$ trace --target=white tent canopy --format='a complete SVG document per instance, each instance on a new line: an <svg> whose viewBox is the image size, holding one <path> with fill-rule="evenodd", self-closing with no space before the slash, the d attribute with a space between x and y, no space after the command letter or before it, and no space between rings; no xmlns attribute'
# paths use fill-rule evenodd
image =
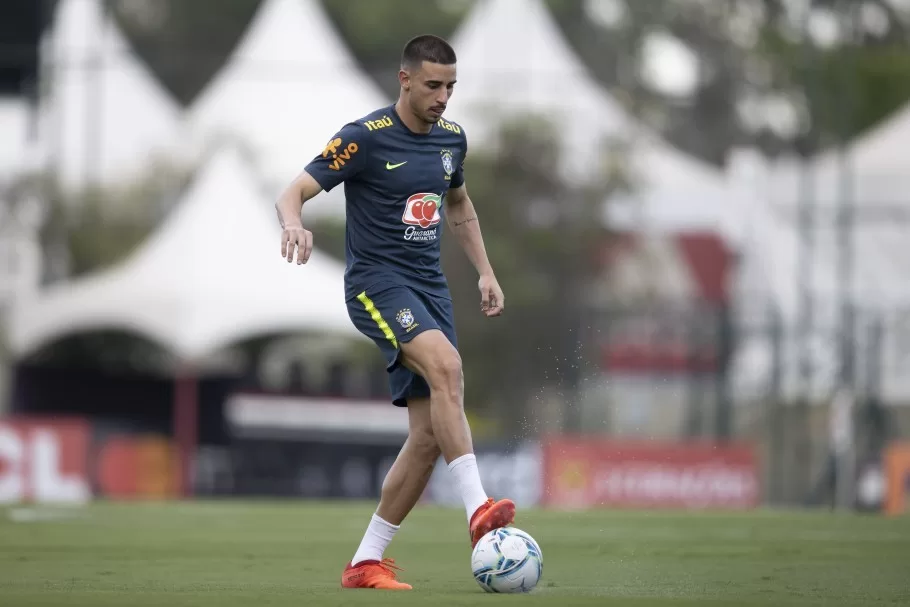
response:
<svg viewBox="0 0 910 607"><path fill-rule="evenodd" d="M360 336L348 319L343 296L343 266L315 250L307 265L288 264L280 255L280 232L272 203L257 189L252 171L235 150L226 148L210 161L164 224L143 246L119 266L73 283L60 285L17 307L11 323L11 346L22 355L66 334L102 328L116 328L135 331L157 341L185 360L196 360L236 340L268 332L308 330L353 337Z"/></svg>
<svg viewBox="0 0 910 607"><path fill-rule="evenodd" d="M324 147L334 133L344 125L384 105L386 101L378 88L360 70L344 43L340 40L317 0L264 0L233 56L190 108L188 118L192 135L197 145L225 136L238 138L251 148L256 157L259 173L264 176L271 194L276 196ZM310 215L327 214L344 217L343 187L307 203L305 212Z"/></svg>
<svg viewBox="0 0 910 607"><path fill-rule="evenodd" d="M834 149L805 160L789 157L769 162L753 152L740 153L741 170L733 170L730 177L740 185L754 192L761 202L749 224L754 234L754 263L764 265L763 274L768 277L767 293L779 307L788 322L797 322L799 296L803 284L800 267L803 253L812 261L807 271L816 314L820 312L832 321L837 312L829 303L838 303L844 250L838 238L837 216L843 204L853 207L855 218L851 231L853 251L846 251L853 260L852 283L848 292L854 303L867 308L910 307L910 266L907 262L906 244L910 238L910 156L905 152L910 140L910 108L910 104L849 145L842 151ZM804 200L813 209L815 228L811 233L811 246L801 241L800 219Z"/></svg>
<svg viewBox="0 0 910 607"><path fill-rule="evenodd" d="M874 173L898 175L905 179L905 184L910 181L910 158L907 154L907 146L910 141L910 105L905 105L896 115L857 141L853 148L856 163L859 171L866 174Z"/></svg>
<svg viewBox="0 0 910 607"><path fill-rule="evenodd" d="M774 279L769 289L787 319L794 319L802 281L799 275L802 253L807 250L811 263L808 272L812 295L816 300L816 313L823 312L826 302L837 302L843 268L842 255L848 253L854 264L848 294L855 304L868 308L910 307L910 265L907 261L907 243L910 238L910 158L900 150L899 141L910 142L910 111L905 111L869 135L846 148L843 160L837 152L830 152L803 162L790 158L774 162L752 159L751 178L736 178L762 200L758 210L762 216L750 219L750 229L755 230L755 257L767 266L765 274ZM850 229L853 251L842 247L838 234L838 214L843 204L851 206L856 215ZM803 198L812 209L815 227L811 232L811 245L802 242L800 225Z"/></svg>
<svg viewBox="0 0 910 607"><path fill-rule="evenodd" d="M888 119L850 144L848 148L850 168L856 177L857 198L862 201L876 200L882 202L910 205L910 198L905 194L910 188L910 157L907 153L907 147L910 142L910 103ZM836 150L832 150L818 158L816 169L827 175L837 176L841 169L840 153Z"/></svg>
<svg viewBox="0 0 910 607"><path fill-rule="evenodd" d="M159 84L147 68L134 55L123 35L111 18L103 14L100 0L61 0L56 14L49 52L50 92L42 104L42 138L66 188L80 188L92 182L114 185L127 182L142 173L154 157L172 156L179 152L181 112L178 104Z"/></svg>
<svg viewBox="0 0 910 607"><path fill-rule="evenodd" d="M910 138L910 105L878 127L847 146L843 153L833 150L808 161L805 166L792 158L768 165L765 181L769 184L768 202L775 207L787 229L797 231L800 203L803 194L816 209L817 221L814 250L813 282L816 286L816 297L823 301L837 293L839 276L842 265L839 256L843 249L837 239L837 214L842 204L847 204L855 210L855 221L851 227L854 265L850 296L854 302L865 307L910 307L910 265L907 261L907 243L910 239L910 156L906 151ZM807 189L802 188L803 175L808 175L811 186Z"/></svg>
<svg viewBox="0 0 910 607"><path fill-rule="evenodd" d="M738 236L735 208L743 192L732 192L721 172L673 148L629 115L593 78L568 44L542 0L480 0L452 40L458 54L459 80L447 113L466 128L470 145L475 147L489 141L492 130L502 119L518 113L534 113L550 118L563 136L563 172L573 178L581 178L596 168L598 140L605 137L629 143L632 149L626 159L639 187L633 199L609 205L608 220L620 227L659 232L706 229L717 230L735 242Z"/></svg>

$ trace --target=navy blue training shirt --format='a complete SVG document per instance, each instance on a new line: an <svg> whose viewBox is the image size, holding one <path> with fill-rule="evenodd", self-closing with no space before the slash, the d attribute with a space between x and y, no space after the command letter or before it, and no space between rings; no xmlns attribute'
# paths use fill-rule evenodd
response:
<svg viewBox="0 0 910 607"><path fill-rule="evenodd" d="M304 168L326 192L343 182L346 201L346 252L345 297L350 300L369 287L381 283L407 286L439 297L450 298L447 282L440 265L441 239L445 215L444 204L448 188L458 188L464 183L463 164L467 149L466 137L461 126L441 118L427 134L415 133L402 124L393 104L343 126L322 151Z"/></svg>

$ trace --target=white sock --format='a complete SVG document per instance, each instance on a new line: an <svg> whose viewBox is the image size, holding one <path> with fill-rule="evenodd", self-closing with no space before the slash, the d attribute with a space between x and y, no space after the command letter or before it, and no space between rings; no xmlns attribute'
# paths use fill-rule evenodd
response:
<svg viewBox="0 0 910 607"><path fill-rule="evenodd" d="M352 567L363 561L372 560L381 561L385 550L400 527L387 522L374 513L359 547L356 552L352 561Z"/></svg>
<svg viewBox="0 0 910 607"><path fill-rule="evenodd" d="M454 476L456 484L461 494L469 521L476 510L487 501L488 497L482 485L474 453L469 453L454 460L448 464L448 468Z"/></svg>

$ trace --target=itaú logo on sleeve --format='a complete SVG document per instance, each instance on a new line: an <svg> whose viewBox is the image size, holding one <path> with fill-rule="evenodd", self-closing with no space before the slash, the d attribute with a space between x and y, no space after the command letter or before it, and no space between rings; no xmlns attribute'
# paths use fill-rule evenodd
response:
<svg viewBox="0 0 910 607"><path fill-rule="evenodd" d="M442 205L441 196L433 193L419 193L411 196L407 199L405 208L402 218L403 223L409 226L405 231L404 240L428 241L437 239L436 227L441 221L440 209Z"/></svg>

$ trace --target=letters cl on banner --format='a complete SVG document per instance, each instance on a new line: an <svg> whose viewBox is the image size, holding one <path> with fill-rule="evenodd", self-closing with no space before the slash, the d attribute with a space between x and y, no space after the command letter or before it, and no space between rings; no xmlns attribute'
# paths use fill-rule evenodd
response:
<svg viewBox="0 0 910 607"><path fill-rule="evenodd" d="M80 420L26 420L12 419L0 421L0 503L49 502L84 503L92 498L87 466L91 430L88 423Z"/></svg>

